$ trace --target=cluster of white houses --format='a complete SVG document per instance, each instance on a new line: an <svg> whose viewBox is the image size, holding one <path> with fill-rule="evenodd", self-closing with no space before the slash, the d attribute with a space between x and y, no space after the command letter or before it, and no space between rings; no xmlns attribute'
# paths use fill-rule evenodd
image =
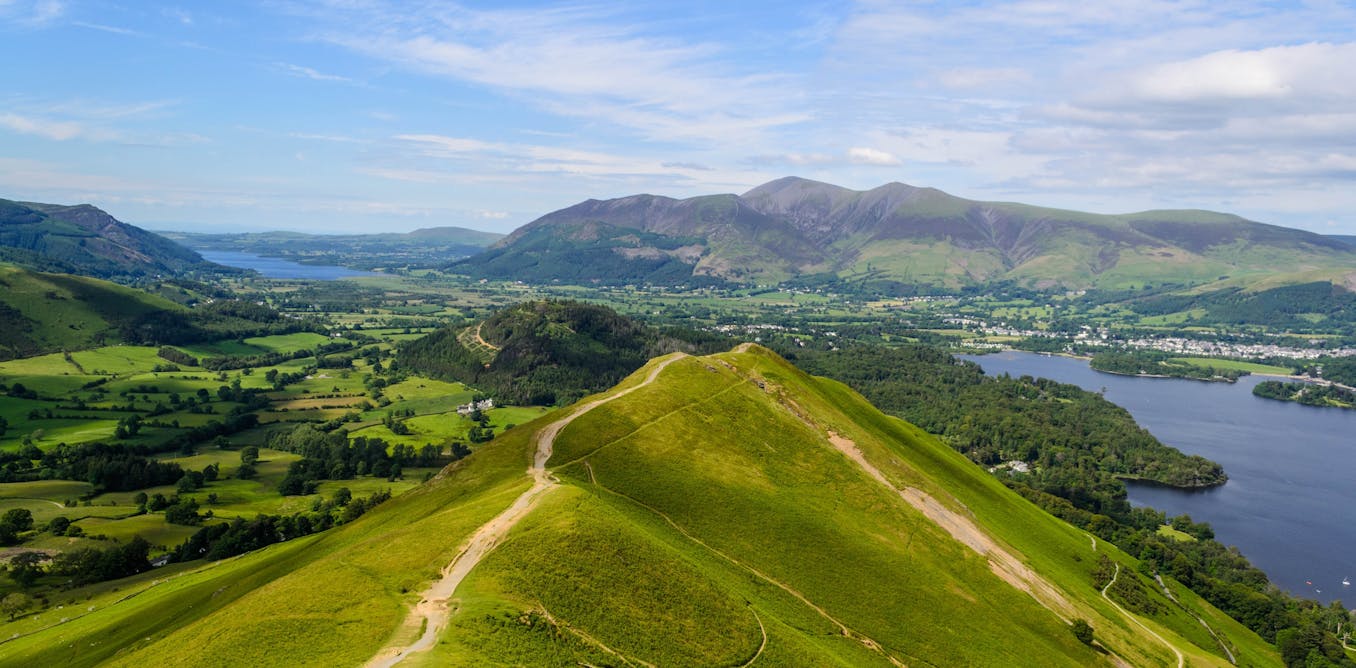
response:
<svg viewBox="0 0 1356 668"><path fill-rule="evenodd" d="M483 400L471 402L457 407L458 414L465 416L477 411L484 411L494 408L494 402L492 398L488 398Z"/></svg>

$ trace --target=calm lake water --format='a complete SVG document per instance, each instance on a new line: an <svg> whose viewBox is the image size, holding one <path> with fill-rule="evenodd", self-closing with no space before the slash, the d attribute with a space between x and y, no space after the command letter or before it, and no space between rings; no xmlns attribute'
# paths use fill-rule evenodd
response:
<svg viewBox="0 0 1356 668"><path fill-rule="evenodd" d="M1218 541L1237 546L1253 564L1264 570L1275 584L1298 595L1327 602L1339 598L1349 605L1356 602L1356 586L1342 586L1344 576L1356 582L1356 411L1318 408L1254 397L1250 389L1266 377L1248 376L1233 384L1174 379L1137 378L1100 373L1091 369L1086 361L1028 353L1008 352L982 356L962 356L981 365L987 374L1044 377L1098 391L1104 388L1106 398L1128 409L1138 422L1167 445L1220 462L1230 479L1225 485L1205 491L1188 492L1142 484L1129 484L1129 498L1133 505L1148 505L1174 516L1184 513L1213 525Z"/></svg>
<svg viewBox="0 0 1356 668"><path fill-rule="evenodd" d="M249 253L230 251L214 251L204 250L199 252L206 260L228 266L256 270L266 278L325 280L365 276L373 276L382 275L373 272L359 271L337 266L307 265L280 258L264 257Z"/></svg>

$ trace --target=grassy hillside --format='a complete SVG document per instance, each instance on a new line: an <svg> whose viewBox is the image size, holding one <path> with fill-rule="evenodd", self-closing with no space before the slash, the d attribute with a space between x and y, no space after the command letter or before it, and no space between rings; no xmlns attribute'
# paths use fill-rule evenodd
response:
<svg viewBox="0 0 1356 668"><path fill-rule="evenodd" d="M1153 581L1137 573L1136 560L1035 508L943 444L898 419L886 417L842 384L806 376L766 350L754 348L706 357L668 358L662 370L653 361L565 425L560 419L584 408L562 409L507 432L429 483L338 529L223 562L130 582L117 598L104 594L62 619L26 620L0 648L3 665L259 665L357 665L384 647L410 644L424 629L401 624L422 592L474 532L514 503L533 482L527 474L540 439L559 431L537 502L455 589L453 614L429 651L410 655L409 665L1099 665L1227 665L1224 649L1194 616L1202 617L1244 666L1280 665L1273 649L1168 579L1181 605L1166 599ZM1066 622L1087 619L1097 639L1091 647L1076 639Z"/></svg>
<svg viewBox="0 0 1356 668"><path fill-rule="evenodd" d="M0 359L34 356L53 351L82 349L123 340L120 327L137 319L160 313L178 314L181 318L187 311L171 301L137 290L94 279L68 275L39 273L10 265L0 264Z"/></svg>
<svg viewBox="0 0 1356 668"><path fill-rule="evenodd" d="M271 308L234 300L209 300L191 309L156 294L97 279L66 274L42 273L0 262L0 360L37 356L54 352L67 352L120 343L149 344L188 344L227 338L280 334L318 329L313 323L285 318Z"/></svg>

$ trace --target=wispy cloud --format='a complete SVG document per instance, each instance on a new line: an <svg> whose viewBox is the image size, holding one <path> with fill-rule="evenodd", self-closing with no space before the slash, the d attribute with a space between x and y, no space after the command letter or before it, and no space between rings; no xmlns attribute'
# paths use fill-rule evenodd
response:
<svg viewBox="0 0 1356 668"><path fill-rule="evenodd" d="M78 27L119 35L139 37L144 37L145 33L128 28L83 21L73 21L71 24Z"/></svg>
<svg viewBox="0 0 1356 668"><path fill-rule="evenodd" d="M6 0L0 3L0 22L10 22L26 28L43 28L53 24L66 13L66 3L59 0Z"/></svg>
<svg viewBox="0 0 1356 668"><path fill-rule="evenodd" d="M168 132L158 128L146 129L146 123L163 117L164 111L178 103L171 101L156 101L114 104L85 100L70 100L61 102L27 103L12 103L10 110L0 111L0 129L61 142L75 140L94 142L114 142L133 145L168 146L204 143L208 139L195 133Z"/></svg>
<svg viewBox="0 0 1356 668"><path fill-rule="evenodd" d="M63 141L83 137L98 139L108 139L112 137L92 135L91 130L83 124L70 121L59 121L10 113L0 113L0 125L12 131L23 134L34 135L58 141Z"/></svg>
<svg viewBox="0 0 1356 668"><path fill-rule="evenodd" d="M278 62L274 65L289 75L319 81L350 83L355 82L351 78L338 75L323 73L312 68L284 62Z"/></svg>
<svg viewBox="0 0 1356 668"><path fill-rule="evenodd" d="M660 36L601 7L478 11L452 5L432 3L416 6L366 2L328 6L340 16L322 32L322 38L366 55L424 73L461 80L510 94L559 114L603 120L629 128L651 139L728 140L739 135L804 122L809 116L793 107L799 91L790 74L741 68L719 44L683 40L671 35Z"/></svg>
<svg viewBox="0 0 1356 668"><path fill-rule="evenodd" d="M991 87L1025 83L1033 78L1032 73L1022 68L1006 67L982 68L967 67L950 69L945 70L937 74L937 81L947 88L960 89L987 88Z"/></svg>

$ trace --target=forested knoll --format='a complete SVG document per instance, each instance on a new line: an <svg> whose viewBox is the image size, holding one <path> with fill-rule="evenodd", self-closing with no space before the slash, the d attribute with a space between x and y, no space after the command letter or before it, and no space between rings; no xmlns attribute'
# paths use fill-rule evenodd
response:
<svg viewBox="0 0 1356 668"><path fill-rule="evenodd" d="M1175 358L1173 354L1150 350L1127 350L1095 353L1090 362L1090 368L1101 372L1125 375L1142 375L1176 377L1210 381L1234 382L1240 377L1248 375L1247 371L1195 365Z"/></svg>
<svg viewBox="0 0 1356 668"><path fill-rule="evenodd" d="M398 359L404 369L437 378L471 383L502 403L546 405L571 402L588 394L608 388L653 357L675 351L698 353L714 351L728 344L724 338L687 330L653 328L621 315L606 307L571 301L542 301L523 303L493 315L478 326L477 333L496 350L490 362L458 340L466 325L447 327L401 347Z"/></svg>

